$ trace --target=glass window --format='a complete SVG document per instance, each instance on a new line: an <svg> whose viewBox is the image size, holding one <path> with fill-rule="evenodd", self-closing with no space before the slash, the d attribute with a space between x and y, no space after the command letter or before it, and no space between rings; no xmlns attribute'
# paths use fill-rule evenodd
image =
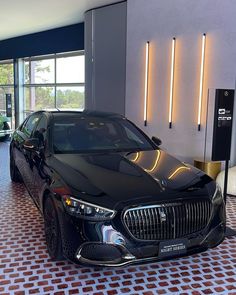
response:
<svg viewBox="0 0 236 295"><path fill-rule="evenodd" d="M25 61L24 64L24 84L29 84L30 82L30 63L29 61Z"/></svg>
<svg viewBox="0 0 236 295"><path fill-rule="evenodd" d="M53 132L53 144L55 153L72 153L106 151L128 151L149 150L154 148L148 139L135 127L127 120L119 119L113 119L88 116L85 117L81 115L71 115L63 116L58 114L54 119ZM127 130L129 134L128 137Z"/></svg>
<svg viewBox="0 0 236 295"><path fill-rule="evenodd" d="M0 63L0 85L6 85L13 84L14 82L13 64L12 62L10 63L6 62L8 63Z"/></svg>
<svg viewBox="0 0 236 295"><path fill-rule="evenodd" d="M36 128L36 130L45 129L47 129L47 117L43 114Z"/></svg>
<svg viewBox="0 0 236 295"><path fill-rule="evenodd" d="M1 114L6 115L6 94L11 94L12 100L12 117L14 113L14 87L12 86L1 86L0 89L0 113L3 113Z"/></svg>
<svg viewBox="0 0 236 295"><path fill-rule="evenodd" d="M57 58L56 63L57 61L57 73L56 71L57 79L57 83L84 83L85 81L84 68L85 70L85 63L84 54L79 56L63 57Z"/></svg>
<svg viewBox="0 0 236 295"><path fill-rule="evenodd" d="M45 87L41 86L43 87L29 87L25 88L25 112L30 113L34 111L46 109L51 109L55 108L55 88L53 87Z"/></svg>
<svg viewBox="0 0 236 295"><path fill-rule="evenodd" d="M125 134L130 140L138 142L141 144L143 144L143 141L130 129L126 127L123 129L125 130Z"/></svg>
<svg viewBox="0 0 236 295"><path fill-rule="evenodd" d="M11 116L10 121L8 124L10 125L10 129L14 129L15 124L14 115L14 70L13 61L11 60L0 61L0 114L5 116L6 114L6 94L11 94L12 102L12 118Z"/></svg>
<svg viewBox="0 0 236 295"><path fill-rule="evenodd" d="M36 110L57 108L71 110L83 110L85 105L84 100L84 55L79 52L71 52L73 53L57 54L40 57L29 57L24 60L24 113L25 117Z"/></svg>
<svg viewBox="0 0 236 295"><path fill-rule="evenodd" d="M35 130L34 131L33 137L35 137L39 139L39 143L40 145L44 145L45 143L46 136L47 130L47 117L43 114L40 120L39 121L38 125L37 125Z"/></svg>
<svg viewBox="0 0 236 295"><path fill-rule="evenodd" d="M31 115L27 121L23 125L21 131L28 137L30 137L32 133L32 132L36 126L36 125L38 122L41 115L39 114L33 114L35 115Z"/></svg>
<svg viewBox="0 0 236 295"><path fill-rule="evenodd" d="M43 59L45 60L41 60L31 61L30 66L30 83L33 84L38 84L55 83L55 60L53 59Z"/></svg>
<svg viewBox="0 0 236 295"><path fill-rule="evenodd" d="M68 86L66 87L57 87L56 92L56 107L60 109L74 109L83 110L84 108L84 87Z"/></svg>

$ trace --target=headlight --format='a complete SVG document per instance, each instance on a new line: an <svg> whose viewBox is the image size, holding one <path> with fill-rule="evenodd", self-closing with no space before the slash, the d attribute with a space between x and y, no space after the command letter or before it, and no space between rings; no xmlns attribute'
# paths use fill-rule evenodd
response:
<svg viewBox="0 0 236 295"><path fill-rule="evenodd" d="M98 221L101 220L105 220L113 218L116 212L112 210L99 206L79 200L67 195L65 195L61 197L65 208L68 213L76 217L77 217L90 220L94 220Z"/></svg>
<svg viewBox="0 0 236 295"><path fill-rule="evenodd" d="M224 200L220 186L217 183L216 185L216 189L214 194L212 200L215 205L221 205L224 201Z"/></svg>

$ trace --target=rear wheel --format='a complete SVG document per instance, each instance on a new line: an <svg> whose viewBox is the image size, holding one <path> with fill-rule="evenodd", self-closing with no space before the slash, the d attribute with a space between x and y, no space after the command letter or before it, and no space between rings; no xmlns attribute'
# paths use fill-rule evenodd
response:
<svg viewBox="0 0 236 295"><path fill-rule="evenodd" d="M2 137L0 137L0 141L3 142L1 141L6 141L11 137L9 136L11 135L7 134ZM3 125L3 129L1 130L10 130L10 127L7 122L4 122Z"/></svg>
<svg viewBox="0 0 236 295"><path fill-rule="evenodd" d="M45 236L48 250L50 257L54 260L62 260L63 258L62 245L60 229L57 212L52 198L51 196L47 196L44 205L44 210L43 214L44 216L44 220Z"/></svg>
<svg viewBox="0 0 236 295"><path fill-rule="evenodd" d="M14 157L12 152L11 150L10 157L10 176L12 181L15 182L22 182L22 179L19 171L15 163Z"/></svg>

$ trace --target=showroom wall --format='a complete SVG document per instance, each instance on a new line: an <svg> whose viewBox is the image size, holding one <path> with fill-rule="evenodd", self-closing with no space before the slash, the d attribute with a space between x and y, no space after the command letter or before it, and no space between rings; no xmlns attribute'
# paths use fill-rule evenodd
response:
<svg viewBox="0 0 236 295"><path fill-rule="evenodd" d="M127 26L126 22L127 18L127 2L121 2L116 4L90 10L85 13L85 98L86 108L119 113L124 115L125 111L125 95L126 73L126 44Z"/></svg>
<svg viewBox="0 0 236 295"><path fill-rule="evenodd" d="M163 148L182 159L192 162L193 158L204 156L208 88L210 102L214 101L214 88L235 88L236 60L236 23L235 19L236 1L232 0L180 0L176 1L172 0L159 1L155 0L128 0L127 13L126 99L126 116L132 120L150 135L155 135L161 138L163 142ZM206 33L205 71L204 75L202 113L202 127L200 132L197 128L197 119L200 76L201 46L203 32ZM169 129L168 119L170 84L171 56L171 41L174 36L176 40L176 50L173 104L173 128ZM145 41L150 41L149 93L148 100L148 120L146 128L143 122L144 94L145 49ZM235 149L236 141L234 136L234 141L231 162L236 163ZM208 121L210 125L213 114L211 106L208 113ZM235 130L236 121L234 121L234 134Z"/></svg>

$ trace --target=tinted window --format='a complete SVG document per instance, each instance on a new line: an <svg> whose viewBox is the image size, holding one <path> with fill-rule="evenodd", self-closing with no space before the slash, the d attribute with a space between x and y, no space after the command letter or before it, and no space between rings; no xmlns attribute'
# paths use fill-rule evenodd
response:
<svg viewBox="0 0 236 295"><path fill-rule="evenodd" d="M35 130L34 131L32 137L35 137L39 139L39 143L40 145L44 145L45 143L46 138L47 134L47 117L43 114L38 123Z"/></svg>
<svg viewBox="0 0 236 295"><path fill-rule="evenodd" d="M54 119L53 128L53 144L55 153L68 153L85 152L108 151L128 151L154 149L153 148L149 140L140 131L127 120L120 118L113 119L98 117L67 116L62 117L58 116Z"/></svg>
<svg viewBox="0 0 236 295"><path fill-rule="evenodd" d="M28 137L30 137L40 118L41 114L34 114L30 116L22 126L21 131Z"/></svg>

